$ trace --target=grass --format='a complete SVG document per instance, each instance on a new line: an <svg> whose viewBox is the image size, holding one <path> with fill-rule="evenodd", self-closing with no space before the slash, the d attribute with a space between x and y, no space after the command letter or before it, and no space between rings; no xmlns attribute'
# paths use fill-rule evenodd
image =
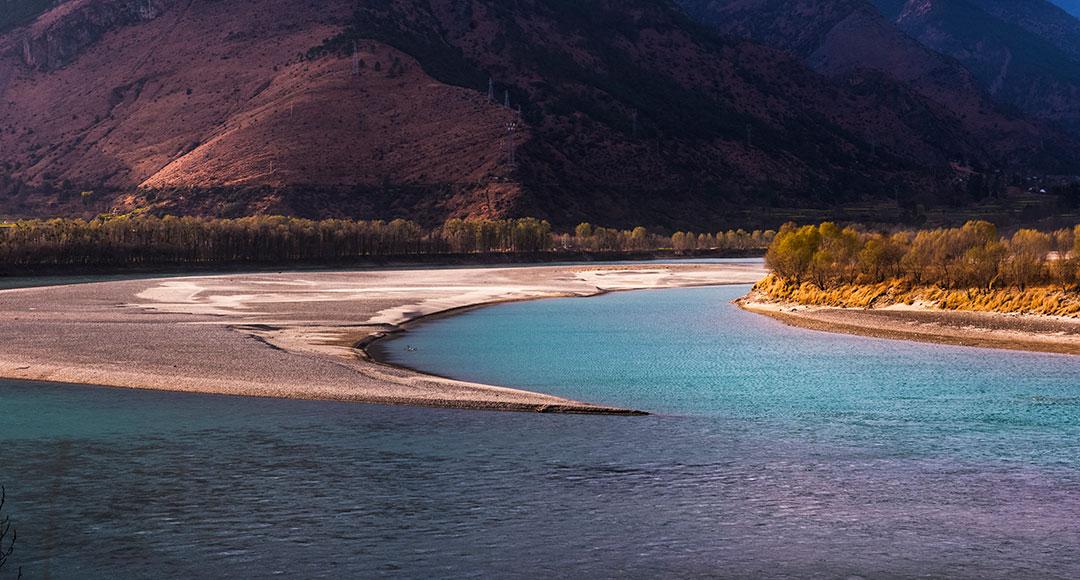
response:
<svg viewBox="0 0 1080 580"><path fill-rule="evenodd" d="M824 290L809 282L797 283L772 274L755 285L754 290L772 300L807 305L849 308L880 308L893 305L918 305L945 310L1060 316L1080 319L1080 293L1055 286L1042 286L1023 288L1006 288L990 290L982 288L948 289L935 286L916 286L905 280L897 279L875 284L844 284Z"/></svg>

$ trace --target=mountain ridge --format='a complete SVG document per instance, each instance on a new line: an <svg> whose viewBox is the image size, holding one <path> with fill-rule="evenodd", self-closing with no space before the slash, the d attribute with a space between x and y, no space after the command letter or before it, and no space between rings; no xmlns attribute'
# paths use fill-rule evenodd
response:
<svg viewBox="0 0 1080 580"><path fill-rule="evenodd" d="M1001 113L949 84L926 82L966 103L960 107L909 86L927 67L902 83L873 70L818 56L798 58L760 41L717 35L661 0L598 1L382 0L375 2L269 0L67 0L0 35L0 213L43 215L142 210L213 215L278 212L316 217L415 218L434 223L450 217L535 215L562 224L590 221L679 225L721 222L737 208L830 206L869 199L938 199L952 195L970 170L1067 172L1080 147L1049 129ZM846 27L878 18L863 6Z"/></svg>
<svg viewBox="0 0 1080 580"><path fill-rule="evenodd" d="M1030 0L1021 4L1011 0L989 0L977 2L966 0L909 0L896 12L895 3L890 0L878 0L879 7L887 17L893 17L898 28L930 49L954 59L973 74L998 103L1016 108L1030 117L1051 123L1075 135L1080 135L1080 44L1080 21L1045 0Z"/></svg>
<svg viewBox="0 0 1080 580"><path fill-rule="evenodd" d="M1080 0L1052 0L1053 3L1075 17L1080 18Z"/></svg>

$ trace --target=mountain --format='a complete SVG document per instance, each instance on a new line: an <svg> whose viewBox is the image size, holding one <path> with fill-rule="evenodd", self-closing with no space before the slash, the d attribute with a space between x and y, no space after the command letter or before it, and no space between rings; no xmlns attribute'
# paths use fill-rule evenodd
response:
<svg viewBox="0 0 1080 580"><path fill-rule="evenodd" d="M434 81L407 55L379 42L360 43L356 58L365 68L354 71L352 57L309 59L306 53L341 31L352 18L351 3L280 0L71 0L41 14L26 26L0 37L0 99L7 105L0 110L0 144L6 176L4 212L38 214L79 212L85 202L79 192L92 191L92 211L150 206L181 212L231 215L256 211L284 211L309 215L387 216L450 212L469 207L479 197L497 204L506 189L500 170L504 126L515 116L473 91Z"/></svg>
<svg viewBox="0 0 1080 580"><path fill-rule="evenodd" d="M372 0L358 5L350 0L0 0L14 7L0 23L0 215L86 214L105 210L234 215L255 212L440 221L448 217L535 215L564 226L585 220L621 225L703 226L726 222L734 211L755 207L824 207L899 196L934 201L953 191L960 166L1052 173L1078 173L1076 143L1041 125L995 110L962 67L916 44L864 3L789 47L756 33L725 36L698 24L666 0ZM860 51L889 63L895 53L875 47L885 34L890 45L918 55L896 66L869 67L849 53ZM797 18L786 29L799 32Z"/></svg>
<svg viewBox="0 0 1080 580"><path fill-rule="evenodd" d="M1074 16L1080 17L1080 0L1053 0L1053 3Z"/></svg>
<svg viewBox="0 0 1080 580"><path fill-rule="evenodd" d="M0 0L0 32L5 32L29 21L43 13L50 8L54 4L54 0Z"/></svg>
<svg viewBox="0 0 1080 580"><path fill-rule="evenodd" d="M980 8L998 19L1012 23L1026 32L1036 36L1064 53L1074 61L1080 61L1080 20L1063 11L1060 7L1048 2L1017 2L1013 0L987 0L978 4Z"/></svg>
<svg viewBox="0 0 1080 580"><path fill-rule="evenodd" d="M985 167L1011 166L1038 139L1070 140L1051 127L1035 123L996 104L982 82L958 60L920 44L883 15L891 7L899 14L903 9L903 1L879 0L878 7L866 0L678 0L689 14L723 34L749 39L795 54L816 71L849 85L873 84L875 93L881 95L903 95L907 110L901 109L903 119L910 119L914 110L921 111L923 131L932 132L934 127L953 127L951 149L955 154Z"/></svg>
<svg viewBox="0 0 1080 580"><path fill-rule="evenodd" d="M972 73L997 102L1014 107L1032 117L1053 123L1076 135L1080 135L1080 43L1080 22L1056 6L1043 0L911 0L901 5L891 0L879 0L879 7L885 16L893 19L898 28L930 49L955 59Z"/></svg>

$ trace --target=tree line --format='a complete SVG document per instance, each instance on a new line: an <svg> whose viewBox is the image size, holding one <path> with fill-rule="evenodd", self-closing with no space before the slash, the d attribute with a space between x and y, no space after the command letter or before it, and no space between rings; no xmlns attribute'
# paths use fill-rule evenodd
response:
<svg viewBox="0 0 1080 580"><path fill-rule="evenodd" d="M771 230L756 230L749 232L741 229L722 231L715 233L699 233L678 231L670 235L663 235L649 232L645 227L637 227L630 230L620 230L595 226L588 223L582 223L577 226L572 234L568 233L555 236L556 246L567 250L590 251L640 251L668 249L678 252L711 251L748 251L757 250L764 251L772 240L776 232Z"/></svg>
<svg viewBox="0 0 1080 580"><path fill-rule="evenodd" d="M842 227L830 222L799 227L790 223L781 228L766 252L766 265L779 277L798 284L810 283L824 290L852 284L873 284L898 280L914 286L935 286L947 289L993 289L1008 287L1023 289L1034 286L1054 285L1073 291L1080 283L1080 227L1046 232L1023 228L1008 236L1002 236L993 224L983 221L971 221L960 227L914 231L874 232L855 226Z"/></svg>
<svg viewBox="0 0 1080 580"><path fill-rule="evenodd" d="M654 233L642 227L623 230L580 224L573 232L556 233L549 222L532 218L497 220L450 220L438 228L426 228L408 220L381 221L315 220L278 216L256 216L232 219L139 215L103 216L90 220L74 219L25 220L0 224L0 266L13 267L57 266L105 266L220 263L330 262L369 258L462 254L523 254L593 252L638 252L670 249L679 252L711 250L765 250L775 232L737 230L712 234L677 232L671 236Z"/></svg>

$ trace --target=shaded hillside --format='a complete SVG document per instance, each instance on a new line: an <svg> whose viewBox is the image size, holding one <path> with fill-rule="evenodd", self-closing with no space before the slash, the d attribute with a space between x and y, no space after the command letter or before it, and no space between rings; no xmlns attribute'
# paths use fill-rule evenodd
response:
<svg viewBox="0 0 1080 580"><path fill-rule="evenodd" d="M1069 13L1077 17L1080 17L1080 0L1053 0L1053 3Z"/></svg>
<svg viewBox="0 0 1080 580"><path fill-rule="evenodd" d="M55 4L55 0L0 0L0 33L10 30L31 20L47 10Z"/></svg>
<svg viewBox="0 0 1080 580"><path fill-rule="evenodd" d="M942 60L898 34L890 41L921 52L908 85L896 81L898 69L847 64L839 58L874 37L835 34L868 23L889 30L885 21L867 9L828 26L829 50L798 48L799 58L758 42L725 37L695 23L665 0L376 0L357 5L349 0L68 0L0 36L0 214L41 215L139 210L228 216L254 212L369 218L409 217L432 223L459 216L538 216L564 225L586 220L606 223L693 226L723 223L734 210L750 207L834 207L860 200L946 200L973 166L1021 172L1073 173L1077 149L1039 126L999 114L952 76Z"/></svg>
<svg viewBox="0 0 1080 580"><path fill-rule="evenodd" d="M427 69L447 82L467 82L457 77L494 78L500 102L509 86L511 108L521 108L523 120L535 133L521 148L517 175L525 189L517 211L571 222L575 215L607 215L619 222L661 218L672 223L685 215L708 216L729 204L834 202L885 189L882 183L920 162L946 162L907 131L891 112L860 96L842 91L784 55L752 43L722 41L691 24L663 2L432 2L421 8L414 2L394 2L358 13L355 26L325 47L328 52L348 47L353 38L375 37L411 52L435 52L447 46L476 72L463 76L463 64ZM910 160L890 158L863 139L874 123L894 124Z"/></svg>
<svg viewBox="0 0 1080 580"><path fill-rule="evenodd" d="M869 86L866 91L890 100L886 102L912 127L943 151L988 170L1034 164L1055 165L1054 155L1033 153L1048 141L1062 143L1073 141L1049 127L1022 119L996 105L977 78L957 61L920 45L888 20L868 0L678 0L690 14L724 34L750 39L794 53L816 70L849 85ZM888 10L888 0L878 0L882 10ZM951 132L940 134L940 127L951 127ZM1069 163L1058 156L1059 167ZM891 2L899 12L901 2Z"/></svg>
<svg viewBox="0 0 1080 580"><path fill-rule="evenodd" d="M984 0L978 4L986 12L998 18L1014 24L1028 33L1033 34L1065 53L1074 60L1080 60L1080 20L1065 12L1059 7L1049 2L1019 2L1015 0Z"/></svg>
<svg viewBox="0 0 1080 580"><path fill-rule="evenodd" d="M1080 135L1080 50L1075 43L1080 36L1080 22L1044 0L1015 1L1003 0L976 1L972 0L910 0L895 13L895 22L899 28L931 49L956 59L970 70L996 101L1013 106L1033 117L1055 123L1074 134ZM895 3L884 1L881 7L889 17L896 11Z"/></svg>

